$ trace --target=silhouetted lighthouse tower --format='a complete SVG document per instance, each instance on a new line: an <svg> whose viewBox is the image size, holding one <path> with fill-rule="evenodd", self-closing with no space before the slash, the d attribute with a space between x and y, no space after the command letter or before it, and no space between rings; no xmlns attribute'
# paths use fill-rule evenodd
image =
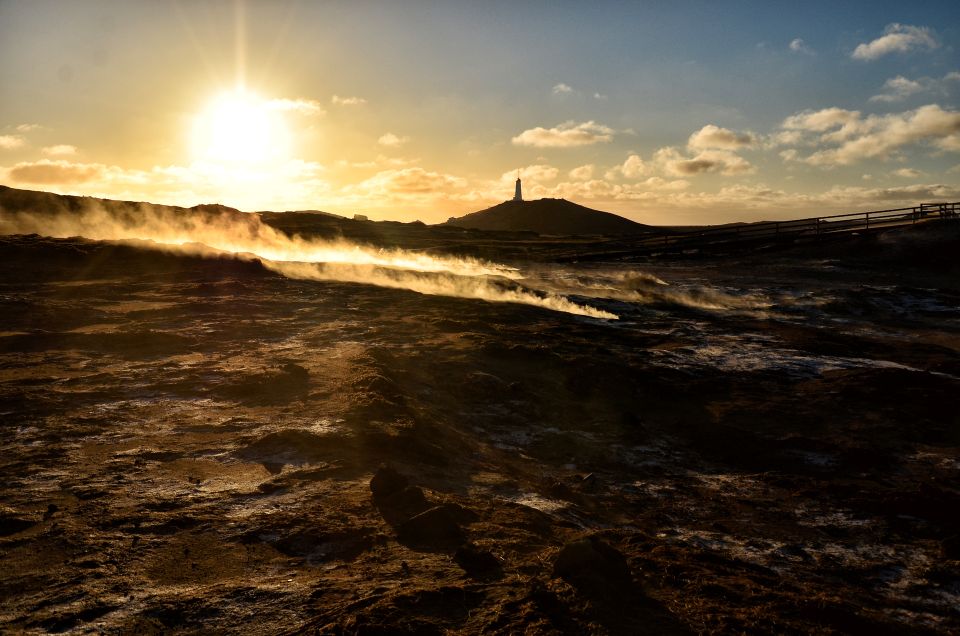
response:
<svg viewBox="0 0 960 636"><path fill-rule="evenodd" d="M521 179L520 178L518 170L518 176L516 180L515 187L515 195L512 201L522 201Z"/></svg>

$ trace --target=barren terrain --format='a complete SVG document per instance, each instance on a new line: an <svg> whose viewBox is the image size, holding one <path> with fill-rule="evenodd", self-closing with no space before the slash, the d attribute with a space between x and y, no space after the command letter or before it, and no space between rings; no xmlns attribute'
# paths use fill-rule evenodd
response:
<svg viewBox="0 0 960 636"><path fill-rule="evenodd" d="M618 320L590 318L528 305L431 295L358 283L289 279L248 259L193 257L89 240L16 236L0 237L0 626L14 632L426 633L942 633L960 631L960 417L960 291L954 259L960 234L952 227L893 232L844 244L670 263L557 265L534 258L516 262L525 284L616 315Z"/></svg>

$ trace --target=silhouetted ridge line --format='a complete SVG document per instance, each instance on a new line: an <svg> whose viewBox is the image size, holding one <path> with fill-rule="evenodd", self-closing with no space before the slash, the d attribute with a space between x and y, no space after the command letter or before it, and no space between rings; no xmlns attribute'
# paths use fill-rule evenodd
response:
<svg viewBox="0 0 960 636"><path fill-rule="evenodd" d="M512 200L460 217L453 217L443 224L472 229L502 231L532 231L541 234L574 235L627 235L644 234L653 231L650 227L611 213L596 210L562 199L545 198L531 201Z"/></svg>

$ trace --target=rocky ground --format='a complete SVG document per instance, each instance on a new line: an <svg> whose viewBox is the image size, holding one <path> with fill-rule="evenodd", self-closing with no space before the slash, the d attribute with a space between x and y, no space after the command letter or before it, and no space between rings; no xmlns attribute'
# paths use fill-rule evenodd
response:
<svg viewBox="0 0 960 636"><path fill-rule="evenodd" d="M529 306L425 295L358 284L289 280L245 261L183 257L74 239L2 237L0 278L0 625L9 632L446 633L942 633L960 631L960 416L960 292L956 270L944 257L958 247L956 231L944 237L890 238L859 246L812 248L734 258L654 264L528 265L529 281L621 316L617 322L580 317Z"/></svg>

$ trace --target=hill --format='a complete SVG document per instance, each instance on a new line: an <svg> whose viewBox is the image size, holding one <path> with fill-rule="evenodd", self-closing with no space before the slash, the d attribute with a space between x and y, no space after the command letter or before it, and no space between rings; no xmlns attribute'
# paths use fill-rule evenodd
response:
<svg viewBox="0 0 960 636"><path fill-rule="evenodd" d="M546 198L532 201L507 201L489 208L460 217L453 217L443 224L472 229L504 231L532 231L541 234L580 235L615 235L640 234L652 231L650 227L611 213L591 209L563 199Z"/></svg>

